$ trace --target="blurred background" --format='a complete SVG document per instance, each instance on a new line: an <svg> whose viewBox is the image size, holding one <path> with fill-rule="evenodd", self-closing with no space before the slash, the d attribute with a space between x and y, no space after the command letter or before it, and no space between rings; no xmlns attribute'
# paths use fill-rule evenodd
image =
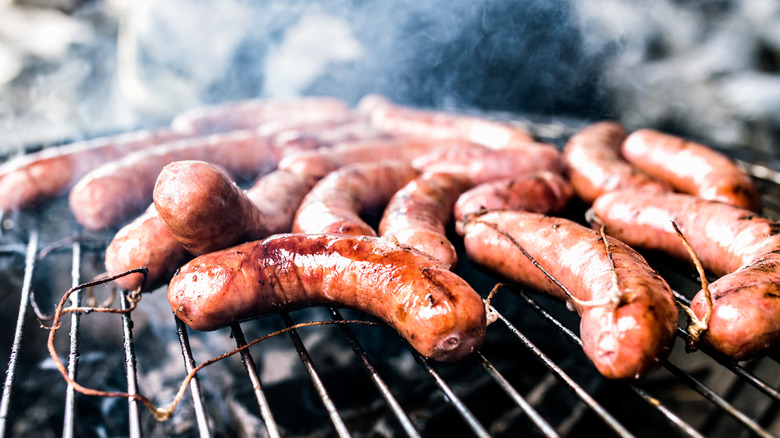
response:
<svg viewBox="0 0 780 438"><path fill-rule="evenodd" d="M0 0L0 150L8 153L32 145L44 145L166 123L179 111L193 106L245 98L327 94L341 97L352 103L369 93L382 93L402 104L452 110L498 110L552 120L569 118L583 122L605 118L618 119L629 128L654 127L716 145L777 153L780 128L780 4L771 0L602 0L596 1L544 0L520 2L376 0L270 1L226 0Z"/></svg>

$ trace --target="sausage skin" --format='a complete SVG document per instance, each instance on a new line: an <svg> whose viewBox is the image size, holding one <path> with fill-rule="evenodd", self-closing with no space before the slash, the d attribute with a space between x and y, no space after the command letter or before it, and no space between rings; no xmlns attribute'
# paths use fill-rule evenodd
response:
<svg viewBox="0 0 780 438"><path fill-rule="evenodd" d="M452 268L457 264L457 256L455 248L447 237L446 229L452 218L452 208L459 195L472 185L470 179L460 174L435 173L422 175L410 182L395 193L386 206L379 224L379 234L384 237L390 237L402 244L414 247L432 256L443 264Z"/></svg>
<svg viewBox="0 0 780 438"><path fill-rule="evenodd" d="M641 129L632 133L626 138L621 147L621 152L625 159L644 172L656 178L667 182L678 191L694 195L706 199L714 200L756 211L762 209L758 191L750 176L736 165L730 158L704 145L650 129Z"/></svg>
<svg viewBox="0 0 780 438"><path fill-rule="evenodd" d="M594 203L592 210L596 217L606 225L609 233L635 247L663 251L680 259L691 260L671 224L673 220L686 238L706 270L720 278L708 285L713 301L713 312L703 339L722 353L736 360L750 359L761 355L780 338L780 223L757 215L749 210L684 194L648 194L628 190L605 194ZM701 320L707 309L704 292L700 290L692 301L692 309Z"/></svg>
<svg viewBox="0 0 780 438"><path fill-rule="evenodd" d="M570 183L559 174L551 172L539 172L539 173L483 183L466 191L459 196L453 207L456 231L462 235L464 225L472 218L490 211L505 210L516 210L540 213L555 213L564 209L573 195L573 190Z"/></svg>
<svg viewBox="0 0 780 438"><path fill-rule="evenodd" d="M172 236L168 229L158 216L154 204L151 204L144 213L120 229L114 236L106 249L104 262L106 271L109 275L116 275L129 270L144 267L148 269L146 281L143 285L143 291L151 291L167 283L179 267L192 258L185 248ZM113 282L122 288L131 291L142 287L143 274L134 273L117 279Z"/></svg>
<svg viewBox="0 0 780 438"><path fill-rule="evenodd" d="M397 190L418 176L418 172L408 164L398 161L375 162L359 163L344 167L329 174L317 183L304 198L296 213L292 229L293 233L329 233L376 236L375 230L360 217L384 207Z"/></svg>
<svg viewBox="0 0 780 438"><path fill-rule="evenodd" d="M232 323L278 312L309 306L330 305L351 307L372 314L392 326L422 355L441 361L458 361L479 348L485 336L486 316L482 299L465 281L426 254L382 238L363 236L282 234L198 257L182 267L174 276L168 288L169 302L176 316L192 328L198 330L214 330Z"/></svg>
<svg viewBox="0 0 780 438"><path fill-rule="evenodd" d="M187 139L139 151L97 168L86 175L72 188L69 199L71 209L78 222L88 229L98 230L115 226L125 219L132 216L151 202L155 182L163 167L173 161L188 160L201 160L210 162L223 168L238 178L252 178L275 167L276 160L266 137L257 135L255 131L236 131L231 133Z"/></svg>
<svg viewBox="0 0 780 438"><path fill-rule="evenodd" d="M669 351L677 325L677 311L671 290L662 277L649 267L641 255L616 239L607 238L614 262L620 296L618 305L610 301L583 307L568 300L564 292L541 272L510 240L487 224L492 224L510 235L546 270L559 281L579 300L598 301L608 298L614 293L612 268L603 242L598 232L568 220L529 212L504 211L487 213L469 222L465 227L464 244L469 258L511 280L566 301L581 315L580 332L584 351L603 375L612 379L634 379L647 375Z"/></svg>
<svg viewBox="0 0 780 438"><path fill-rule="evenodd" d="M626 130L619 123L611 121L601 121L586 126L571 137L564 147L562 156L566 169L567 174L578 197L589 205L600 195L607 192L624 188L641 188L661 192L671 191L671 187L661 181L657 180L642 172L636 167L630 164L620 156L620 147L627 135Z"/></svg>

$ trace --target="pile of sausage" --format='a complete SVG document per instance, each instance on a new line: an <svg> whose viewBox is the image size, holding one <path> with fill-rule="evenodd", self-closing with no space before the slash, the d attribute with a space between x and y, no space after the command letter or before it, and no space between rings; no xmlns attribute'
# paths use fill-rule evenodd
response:
<svg viewBox="0 0 780 438"><path fill-rule="evenodd" d="M759 196L750 178L727 158L706 147L652 130L628 132L614 122L596 122L573 135L561 151L511 124L478 117L407 108L371 94L353 108L336 98L312 97L283 101L252 100L194 109L178 115L167 128L81 142L20 157L0 165L0 209L22 209L67 192L75 219L87 229L118 229L104 256L109 275L146 266L148 275L136 273L115 280L127 290L152 290L166 284L173 312L194 330L211 330L267 314L312 305L348 306L373 314L394 328L421 354L440 361L458 361L481 347L488 323L483 298L457 274L457 255L450 236L462 239L468 259L494 271L499 277L557 297L581 315L580 332L585 352L602 374L613 379L640 378L653 370L670 349L678 321L678 309L669 286L637 250L662 250L682 259L689 257L670 224L674 219L709 272L722 277L712 284L713 312L703 340L736 360L762 355L780 334L780 292L775 272L780 225L759 216ZM593 228L557 216L575 195L590 206ZM691 304L701 318L708 305L699 292ZM240 181L253 181L242 190Z"/></svg>

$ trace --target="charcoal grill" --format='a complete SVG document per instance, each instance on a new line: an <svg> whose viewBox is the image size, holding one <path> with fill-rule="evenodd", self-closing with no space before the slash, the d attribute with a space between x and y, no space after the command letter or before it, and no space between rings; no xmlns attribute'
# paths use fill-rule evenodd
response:
<svg viewBox="0 0 780 438"><path fill-rule="evenodd" d="M476 355L458 364L440 364L421 357L388 328L337 322L372 318L349 309L315 308L268 317L209 333L193 332L172 315L161 290L144 296L137 311L126 315L70 314L60 332L58 346L72 378L87 386L145 394L161 405L169 403L183 376L204 360L267 333L305 321L332 321L337 323L296 329L258 344L204 370L189 385L188 391L169 422L157 423L143 405L130 399L104 399L81 395L64 383L45 352L45 334L37 321L67 289L88 280L101 271L102 253L111 235L85 232L73 224L62 200L40 210L3 218L0 257L5 318L11 343L0 346L10 349L0 405L0 438L36 432L37 436L295 436L655 436L767 437L780 435L780 368L777 351L751 362L732 363L705 349L687 353L684 329L680 327L672 354L652 376L636 382L613 382L601 377L583 354L577 333L578 318L559 303L512 285L501 286L491 303L499 319L489 327L485 345ZM729 150L754 175L761 188L768 217L780 217L780 165L770 159L760 159L744 151ZM699 288L694 270L656 254L646 254L650 263L664 275L683 300ZM559 145L573 132L571 123L520 120L538 135ZM500 281L462 259L459 271L483 297ZM565 214L582 220L583 206L574 204ZM77 306L85 299L83 291L71 296L71 305ZM120 299L122 308L128 307L127 292ZM141 309L155 309L147 315Z"/></svg>

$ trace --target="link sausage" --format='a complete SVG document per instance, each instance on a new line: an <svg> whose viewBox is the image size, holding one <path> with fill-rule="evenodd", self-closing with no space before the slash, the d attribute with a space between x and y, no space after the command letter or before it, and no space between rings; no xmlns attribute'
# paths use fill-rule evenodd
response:
<svg viewBox="0 0 780 438"><path fill-rule="evenodd" d="M573 135L564 146L562 158L566 167L567 174L578 197L589 205L600 195L607 192L624 188L640 188L661 192L672 191L666 183L654 179L627 162L620 155L620 147L627 134L626 130L619 123L611 121L601 121L587 126Z"/></svg>
<svg viewBox="0 0 780 438"><path fill-rule="evenodd" d="M706 270L721 278L708 285L713 301L712 315L703 339L720 352L736 360L743 360L759 356L779 340L780 331L780 223L757 215L749 210L684 194L649 194L626 190L605 194L594 203L592 213L605 224L609 233L635 247L661 251L681 259L691 260L670 222L675 222ZM704 292L699 290L692 302L692 307L698 318L702 319L707 308Z"/></svg>
<svg viewBox="0 0 780 438"><path fill-rule="evenodd" d="M670 288L660 275L651 269L641 255L616 239L607 238L614 265L613 269L603 241L598 232L568 220L528 212L505 211L488 213L469 222L465 227L464 244L469 258L511 280L564 300L581 315L580 332L584 351L603 375L613 379L630 379L643 377L656 367L658 360L668 354L677 325L677 311ZM590 304L574 303L562 289L541 272L504 233L497 232L497 228L508 234L542 267L570 291L571 295Z"/></svg>
<svg viewBox="0 0 780 438"><path fill-rule="evenodd" d="M168 288L168 298L174 312L184 323L197 330L212 330L247 319L307 306L330 305L351 307L372 314L392 326L422 355L441 361L458 361L479 348L485 336L486 316L482 299L465 281L429 256L412 248L401 246L382 238L363 236L285 234L200 256L182 267L174 276Z"/></svg>
<svg viewBox="0 0 780 438"><path fill-rule="evenodd" d="M644 172L668 183L678 191L730 204L756 211L761 210L761 204L757 189L749 175L741 169L728 157L704 145L650 129L640 129L629 135L621 146L621 152L625 159Z"/></svg>

